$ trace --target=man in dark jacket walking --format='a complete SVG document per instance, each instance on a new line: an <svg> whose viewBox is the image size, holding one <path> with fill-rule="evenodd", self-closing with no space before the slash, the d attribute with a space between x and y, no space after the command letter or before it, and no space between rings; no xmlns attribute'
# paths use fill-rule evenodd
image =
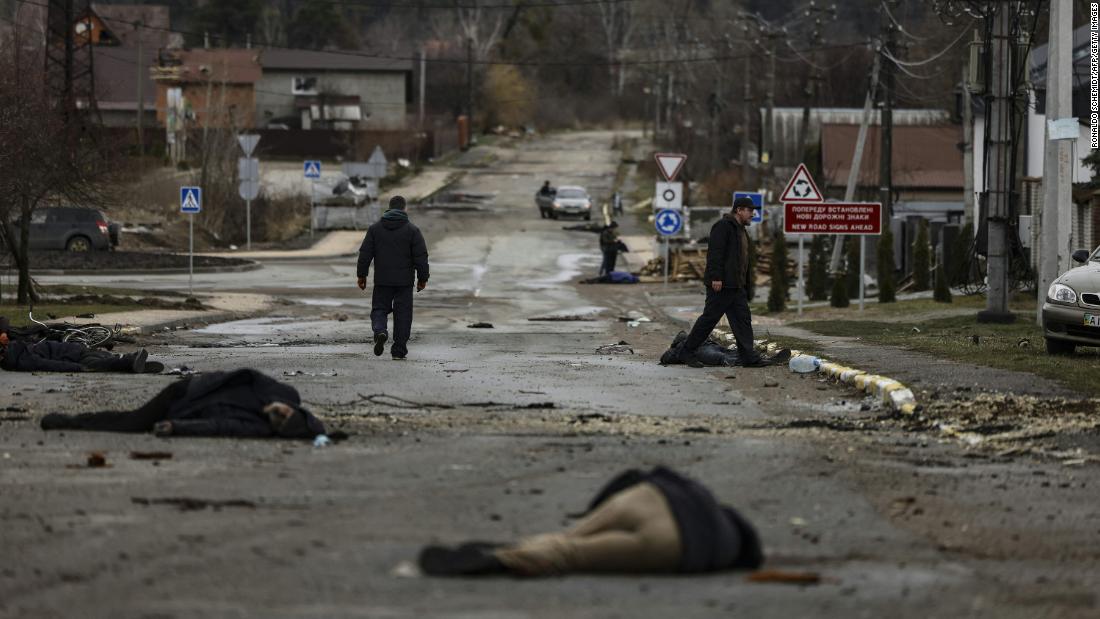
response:
<svg viewBox="0 0 1100 619"><path fill-rule="evenodd" d="M420 230L408 220L405 198L394 195L380 221L369 227L359 252L357 275L358 288L365 290L367 277L372 261L375 265L371 317L374 336L374 354L380 356L388 337L388 315L394 313L394 340L390 350L394 360L406 359L407 342L411 334L413 311L413 281L415 276L417 292L426 288L429 277L429 267L426 243Z"/></svg>
<svg viewBox="0 0 1100 619"><path fill-rule="evenodd" d="M732 210L712 226L709 239L707 261L703 280L706 287L706 299L703 313L696 321L681 351L681 360L692 367L703 367L696 354L697 349L704 343L724 314L736 339L736 346L741 365L753 367L765 365L765 361L755 350L747 290L751 288L753 274L749 262L749 239L746 228L752 217L754 206L749 198L736 199Z"/></svg>
<svg viewBox="0 0 1100 619"><path fill-rule="evenodd" d="M620 239L617 229L618 225L616 221L611 221L600 233L599 242L602 255L602 261L599 276L607 275L615 270L618 254L625 246Z"/></svg>

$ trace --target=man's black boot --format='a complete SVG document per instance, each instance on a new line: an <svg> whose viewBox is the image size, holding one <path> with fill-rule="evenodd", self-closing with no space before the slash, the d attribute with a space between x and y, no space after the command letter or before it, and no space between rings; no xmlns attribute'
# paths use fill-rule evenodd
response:
<svg viewBox="0 0 1100 619"><path fill-rule="evenodd" d="M690 352L682 351L680 357L682 362L686 365L692 368L702 368L704 365L694 351Z"/></svg>
<svg viewBox="0 0 1100 619"><path fill-rule="evenodd" d="M381 356L384 351L384 346L388 338L388 333L384 331L380 332L374 334L374 354L377 356Z"/></svg>

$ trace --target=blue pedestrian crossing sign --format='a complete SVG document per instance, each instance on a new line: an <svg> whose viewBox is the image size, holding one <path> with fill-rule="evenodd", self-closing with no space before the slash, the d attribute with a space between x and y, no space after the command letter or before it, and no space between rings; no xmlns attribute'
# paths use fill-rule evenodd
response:
<svg viewBox="0 0 1100 619"><path fill-rule="evenodd" d="M201 187L193 186L180 186L180 211L183 213L197 213L201 212L202 206L202 191Z"/></svg>
<svg viewBox="0 0 1100 619"><path fill-rule="evenodd" d="M738 198L747 197L753 201L754 209L753 217L750 223L761 223L763 220L763 194L759 192L734 192L733 199L735 202Z"/></svg>
<svg viewBox="0 0 1100 619"><path fill-rule="evenodd" d="M320 160L305 160L303 166L305 179L319 179L321 176L322 165Z"/></svg>
<svg viewBox="0 0 1100 619"><path fill-rule="evenodd" d="M655 225L657 232L665 236L673 235L681 231L683 227L683 219L679 211L668 209L664 209L657 213L655 219Z"/></svg>

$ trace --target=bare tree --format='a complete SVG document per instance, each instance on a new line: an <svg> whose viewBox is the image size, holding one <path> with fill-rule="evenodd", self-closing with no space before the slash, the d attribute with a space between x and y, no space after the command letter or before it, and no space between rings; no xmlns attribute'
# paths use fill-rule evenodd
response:
<svg viewBox="0 0 1100 619"><path fill-rule="evenodd" d="M600 22L603 30L608 66L608 81L610 93L616 96L622 96L625 83L625 69L622 63L622 50L629 47L634 30L635 22L634 17L635 7L634 3L611 0L604 0L597 3L600 13Z"/></svg>
<svg viewBox="0 0 1100 619"><path fill-rule="evenodd" d="M0 233L19 270L18 303L37 299L30 276L29 232L31 219L35 209L49 202L66 203L84 206L101 206L109 202L106 190L111 166L105 155L112 151L85 115L77 111L60 109L47 90L43 67L37 54L22 53L17 41L0 49L0 164L6 172L0 176Z"/></svg>

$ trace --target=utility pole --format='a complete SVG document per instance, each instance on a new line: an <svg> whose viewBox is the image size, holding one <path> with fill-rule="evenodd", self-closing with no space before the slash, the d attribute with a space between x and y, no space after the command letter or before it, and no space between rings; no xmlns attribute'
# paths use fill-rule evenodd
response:
<svg viewBox="0 0 1100 619"><path fill-rule="evenodd" d="M666 104L665 126L670 135L674 136L673 125L674 87L674 79L675 75L670 68L666 75L667 82Z"/></svg>
<svg viewBox="0 0 1100 619"><path fill-rule="evenodd" d="M962 71L962 144L964 175L964 214L967 222L975 223L974 194L973 145L972 141L973 137L972 100L968 81L968 68L965 64Z"/></svg>
<svg viewBox="0 0 1100 619"><path fill-rule="evenodd" d="M746 53L743 62L743 116L743 128L740 153L742 170L741 181L743 186L749 187L750 170L749 153L749 137L751 133L752 119L752 97L750 76L751 70L751 63L750 54Z"/></svg>
<svg viewBox="0 0 1100 619"><path fill-rule="evenodd" d="M136 125L139 148L139 163L143 165L145 149L143 133L144 117L144 95L143 91L144 75L145 69L143 65L143 33L144 23L140 20L134 24L137 31L137 75L136 88L137 110L137 120Z"/></svg>
<svg viewBox="0 0 1100 619"><path fill-rule="evenodd" d="M769 176L773 168L774 126L775 67L776 59L776 41L781 34L775 30L769 29L767 36L769 40L768 54L769 58L766 99L766 114L763 141L763 148L762 159L765 176Z"/></svg>
<svg viewBox="0 0 1100 619"><path fill-rule="evenodd" d="M1041 324L1041 309L1049 287L1059 274L1071 268L1072 241L1071 144L1070 140L1051 140L1048 129L1044 156L1043 179L1044 200L1039 220L1040 230L1037 306L1036 318ZM1050 0L1050 8L1046 88L1046 118L1048 122L1071 117L1072 43L1072 3L1068 0Z"/></svg>
<svg viewBox="0 0 1100 619"><path fill-rule="evenodd" d="M466 86L466 109L471 136L473 133L473 101L474 97L473 92L473 46L471 37L466 37L466 44L467 65Z"/></svg>
<svg viewBox="0 0 1100 619"><path fill-rule="evenodd" d="M1006 251L1011 189L1009 185L1012 174L1010 167L1012 159L1013 137L1009 131L1012 98L1013 76L1011 53L1014 42L1011 36L1012 1L1001 1L992 6L993 34L988 46L990 88L987 95L988 125L988 153L985 161L986 175L989 183L986 189L987 249L987 278L988 284L986 309L977 313L978 322L1010 323L1016 319L1008 310L1008 259Z"/></svg>
<svg viewBox="0 0 1100 619"><path fill-rule="evenodd" d="M853 157L849 169L844 202L849 203L853 201L858 187L864 149L872 114L872 108L878 86L879 75L882 62L882 55L877 53L874 57L871 78L865 98L864 106ZM836 235L834 240L829 270L835 274L839 272L840 262L843 255L843 246L844 236Z"/></svg>
<svg viewBox="0 0 1100 619"><path fill-rule="evenodd" d="M420 130L424 130L425 116L425 104L426 82L426 56L424 48L421 47L419 55L420 64L419 81L419 98L418 121L418 126Z"/></svg>
<svg viewBox="0 0 1100 619"><path fill-rule="evenodd" d="M892 217L892 138L893 121L892 114L894 80L893 62L885 55L894 53L894 25L888 22L885 26L885 39L880 49L880 55L884 57L881 62L882 81L882 102L880 136L880 202L882 203L883 225L884 231L890 224Z"/></svg>

